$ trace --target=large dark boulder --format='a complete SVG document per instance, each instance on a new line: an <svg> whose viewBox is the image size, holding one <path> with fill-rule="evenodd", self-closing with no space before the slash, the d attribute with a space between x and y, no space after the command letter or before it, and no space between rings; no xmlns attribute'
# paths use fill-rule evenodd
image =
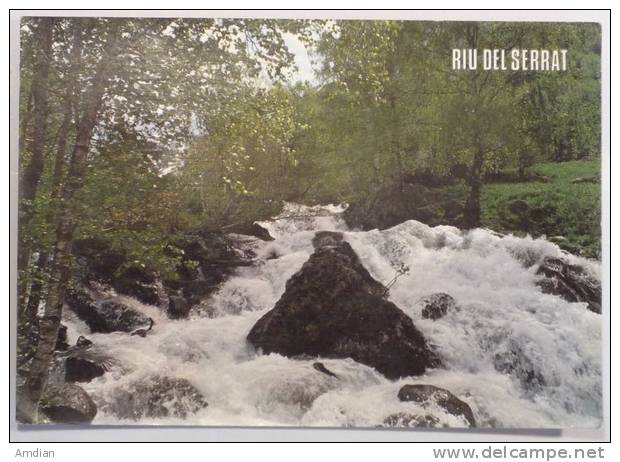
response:
<svg viewBox="0 0 620 462"><path fill-rule="evenodd" d="M76 356L67 358L65 362L65 378L66 382L89 382L95 378L102 376L107 370L105 365L93 359Z"/></svg>
<svg viewBox="0 0 620 462"><path fill-rule="evenodd" d="M418 384L409 384L403 386L398 393L398 397L400 401L410 401L418 403L424 406L435 405L441 408L450 414L464 419L470 427L475 427L476 424L473 413L469 405L458 398L449 391L432 385Z"/></svg>
<svg viewBox="0 0 620 462"><path fill-rule="evenodd" d="M122 419L137 420L144 418L161 418L171 416L185 418L189 415L209 406L201 393L187 379L153 375L119 387L109 394L108 401L100 403L100 410L113 414Z"/></svg>
<svg viewBox="0 0 620 462"><path fill-rule="evenodd" d="M82 320L88 325L92 333L107 333L117 331L126 332L130 332L137 328L149 324L149 319L147 316L114 298L110 298L96 301L85 291L80 289L68 291L66 298L66 302L70 309Z"/></svg>
<svg viewBox="0 0 620 462"><path fill-rule="evenodd" d="M587 303L589 311L601 314L601 282L587 273L583 268L577 265L573 265L562 259L551 257L547 257L541 262L536 274L544 276L537 283L541 288L544 293L557 295L570 302L583 302Z"/></svg>
<svg viewBox="0 0 620 462"><path fill-rule="evenodd" d="M40 412L53 422L58 423L89 423L93 420L97 413L97 407L91 398L80 386L73 384L57 384L47 386L41 400L40 407Z"/></svg>
<svg viewBox="0 0 620 462"><path fill-rule="evenodd" d="M314 237L316 250L300 270L287 281L285 292L272 310L263 316L253 327L248 336L248 341L264 353L276 352L289 357L304 355L332 358L351 358L359 362L373 367L390 379L423 374L427 368L439 366L439 360L429 348L424 338L407 315L385 298L385 287L374 279L364 267L350 245L336 233L323 232Z"/></svg>

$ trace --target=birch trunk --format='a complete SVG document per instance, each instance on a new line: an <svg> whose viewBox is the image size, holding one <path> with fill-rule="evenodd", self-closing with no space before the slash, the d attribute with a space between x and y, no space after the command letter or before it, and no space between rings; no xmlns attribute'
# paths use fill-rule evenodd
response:
<svg viewBox="0 0 620 462"><path fill-rule="evenodd" d="M44 313L39 322L39 336L36 351L22 392L20 414L33 423L38 420L38 404L46 385L50 365L59 330L65 293L69 276L71 251L77 216L72 204L76 192L80 190L88 165L87 157L91 140L103 99L106 87L112 72L117 32L113 24L101 59L96 70L92 86L87 94L82 117L78 125L76 140L62 194L61 207L58 218L57 235L50 272L50 280L46 300Z"/></svg>

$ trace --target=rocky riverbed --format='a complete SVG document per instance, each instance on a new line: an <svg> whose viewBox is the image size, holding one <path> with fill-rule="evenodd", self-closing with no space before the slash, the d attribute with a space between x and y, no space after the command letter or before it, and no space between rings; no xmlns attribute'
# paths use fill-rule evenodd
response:
<svg viewBox="0 0 620 462"><path fill-rule="evenodd" d="M269 241L242 235L232 236L241 259L216 275L203 259L204 267L173 289L164 286L162 297L155 297L159 281L144 280L145 290L134 292L121 284L98 284L82 288L68 297L63 322L67 328L56 356L49 396L44 400L51 420L113 424L440 427L596 427L602 421L600 268L597 262L568 255L547 240L503 236L481 228L466 232L447 226L430 227L412 219L383 230L354 231L343 222L341 206L311 207L288 205L281 218L259 224L270 235ZM195 236L194 253L200 253L200 236Z"/></svg>

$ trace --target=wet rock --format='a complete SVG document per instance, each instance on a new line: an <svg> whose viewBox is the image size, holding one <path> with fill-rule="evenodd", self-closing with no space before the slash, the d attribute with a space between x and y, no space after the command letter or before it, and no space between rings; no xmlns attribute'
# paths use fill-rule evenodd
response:
<svg viewBox="0 0 620 462"><path fill-rule="evenodd" d="M521 263L525 268L529 268L540 261L542 257L542 251L539 249L528 247L515 246L508 249L511 256Z"/></svg>
<svg viewBox="0 0 620 462"><path fill-rule="evenodd" d="M331 247L338 246L343 240L343 235L341 232L325 231L318 231L312 239L312 243L315 250L324 247Z"/></svg>
<svg viewBox="0 0 620 462"><path fill-rule="evenodd" d="M57 340L55 347L55 351L66 351L69 347L67 333L67 326L63 324L60 324Z"/></svg>
<svg viewBox="0 0 620 462"><path fill-rule="evenodd" d="M314 362L313 364L313 368L318 371L329 376L334 378L339 379L338 375L327 369L323 363L319 362Z"/></svg>
<svg viewBox="0 0 620 462"><path fill-rule="evenodd" d="M102 376L107 370L106 366L92 359L80 357L68 357L65 362L65 378L66 382L89 382L95 378Z"/></svg>
<svg viewBox="0 0 620 462"><path fill-rule="evenodd" d="M177 269L178 277L175 281L164 281L165 285L181 293L191 306L197 304L217 289L220 284L238 267L251 265L252 261L240 253L235 247L232 240L221 233L204 230L196 230L177 238L174 245L183 250L183 261Z"/></svg>
<svg viewBox="0 0 620 462"><path fill-rule="evenodd" d="M271 235L268 230L257 223L253 223L252 226L250 235L254 236L262 240L267 241L271 241L275 240L275 238L271 236Z"/></svg>
<svg viewBox="0 0 620 462"><path fill-rule="evenodd" d="M280 254L277 249L270 249L266 254L264 258L266 259L264 260L272 260L280 258L281 255Z"/></svg>
<svg viewBox="0 0 620 462"><path fill-rule="evenodd" d="M130 331L130 336L138 336L144 338L145 338L152 329L154 325L155 324L153 319L152 318L148 318L148 322L149 322L148 326L142 327L131 332Z"/></svg>
<svg viewBox="0 0 620 462"><path fill-rule="evenodd" d="M83 336L79 336L76 342L75 346L78 347L85 348L89 347L93 345L93 342L87 338Z"/></svg>
<svg viewBox="0 0 620 462"><path fill-rule="evenodd" d="M386 427L433 428L439 427L439 419L431 414L422 415L418 415L400 412L392 414L385 418L381 426Z"/></svg>
<svg viewBox="0 0 620 462"><path fill-rule="evenodd" d="M422 314L422 318L436 320L446 315L448 311L457 309L456 302L453 297L445 293L435 293L421 300L423 305Z"/></svg>
<svg viewBox="0 0 620 462"><path fill-rule="evenodd" d="M191 306L198 303L218 288L219 283L214 282L208 283L204 278L196 278L198 279L184 281L181 289L181 293ZM223 282L224 278L222 273L222 280L219 282Z"/></svg>
<svg viewBox="0 0 620 462"><path fill-rule="evenodd" d="M268 230L259 224L255 222L251 223L245 223L228 228L226 231L233 233L242 234L255 237L261 240L266 241L273 241L274 239L270 234Z"/></svg>
<svg viewBox="0 0 620 462"><path fill-rule="evenodd" d="M134 267L130 267L114 280L112 285L117 292L126 295L130 296L135 298L143 303L158 306L161 304L160 293L155 277L142 269Z"/></svg>
<svg viewBox="0 0 620 462"><path fill-rule="evenodd" d="M319 380L315 380L302 374L297 377L286 375L278 377L277 381L273 381L273 378L261 384L262 388L261 394L263 398L259 406L264 408L267 412L273 412L273 405L282 406L293 412L298 409L304 412L312 408L313 403L322 395L336 388L332 380L327 380L323 377Z"/></svg>
<svg viewBox="0 0 620 462"><path fill-rule="evenodd" d="M113 414L122 419L137 420L144 418L151 418L176 417L185 418L189 415L209 406L201 393L187 379L153 375L117 388L110 394L111 400L100 403L100 410Z"/></svg>
<svg viewBox="0 0 620 462"><path fill-rule="evenodd" d="M58 423L88 423L92 421L97 413L97 407L91 398L79 385L72 384L55 385L48 385L41 400L40 411L53 422Z"/></svg>
<svg viewBox="0 0 620 462"><path fill-rule="evenodd" d="M131 332L136 328L148 323L149 318L145 315L133 309L119 301L113 298L96 301L84 290L73 290L68 292L66 298L66 302L70 309L81 319L87 324L93 333L107 333L116 331Z"/></svg>
<svg viewBox="0 0 620 462"><path fill-rule="evenodd" d="M570 302L583 302L587 303L589 311L601 314L601 282L587 273L581 266L573 265L559 258L547 257L541 262L536 274L545 276L536 283L542 289L543 293L557 295Z"/></svg>
<svg viewBox="0 0 620 462"><path fill-rule="evenodd" d="M287 281L285 292L272 310L265 314L253 327L248 336L248 341L264 353L276 352L289 357L304 355L319 356L326 358L350 358L374 368L391 379L424 373L427 368L439 366L439 361L409 317L391 302L384 299L385 287L372 278L348 243L323 233L314 240L318 248L300 270Z"/></svg>
<svg viewBox="0 0 620 462"><path fill-rule="evenodd" d="M232 262L238 259L238 255L231 242L227 237L220 233L203 230L198 230L179 237L176 245L183 250L184 258L196 262L203 271L208 270L214 265L219 263L225 266L235 266ZM202 275L206 278L207 274Z"/></svg>
<svg viewBox="0 0 620 462"><path fill-rule="evenodd" d="M419 384L404 385L397 394L400 401L412 401L423 405L434 404L444 409L447 413L464 419L470 427L475 427L476 424L473 413L468 404L460 400L448 390L431 385Z"/></svg>
<svg viewBox="0 0 620 462"><path fill-rule="evenodd" d="M169 298L169 304L167 312L169 318L174 319L178 319L185 318L189 315L190 307L185 298L183 297L171 295Z"/></svg>
<svg viewBox="0 0 620 462"><path fill-rule="evenodd" d="M513 341L508 341L505 351L499 352L494 355L493 362L495 369L500 372L514 376L520 383L523 389L535 392L546 386L546 381L541 371L536 368L534 364L519 345Z"/></svg>

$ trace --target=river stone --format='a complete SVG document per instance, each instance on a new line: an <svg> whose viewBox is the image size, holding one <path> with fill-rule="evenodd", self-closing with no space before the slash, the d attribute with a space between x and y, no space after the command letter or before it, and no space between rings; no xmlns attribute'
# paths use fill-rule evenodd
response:
<svg viewBox="0 0 620 462"><path fill-rule="evenodd" d="M385 418L381 426L386 427L405 427L428 428L435 428L439 426L439 419L431 414L419 415L401 412L392 414Z"/></svg>
<svg viewBox="0 0 620 462"><path fill-rule="evenodd" d="M171 295L169 298L169 304L167 312L169 318L176 319L187 318L189 314L190 310L190 306L185 298L180 296Z"/></svg>
<svg viewBox="0 0 620 462"><path fill-rule="evenodd" d="M178 277L173 280L164 280L164 286L179 292L188 302L190 306L196 305L217 289L222 282L239 266L248 266L252 264L252 260L239 252L235 245L234 239L219 232L214 232L204 229L197 229L175 238L174 245L183 251L183 261L177 268Z"/></svg>
<svg viewBox="0 0 620 462"><path fill-rule="evenodd" d="M101 411L116 415L119 419L138 420L145 418L161 418L170 416L183 418L208 406L207 402L199 391L187 379L156 375L152 375L123 386L118 387L110 393L111 399L100 404Z"/></svg>
<svg viewBox="0 0 620 462"><path fill-rule="evenodd" d="M536 274L545 276L536 283L541 287L543 293L557 295L570 302L583 302L587 303L588 309L593 312L601 314L601 282L595 278L586 273L584 269L577 265L573 265L560 258L547 257L541 262Z"/></svg>
<svg viewBox="0 0 620 462"><path fill-rule="evenodd" d="M258 223L253 222L251 223L244 223L233 226L227 229L228 232L252 236L264 241L271 241L275 240L273 236L272 237L269 231Z"/></svg>
<svg viewBox="0 0 620 462"><path fill-rule="evenodd" d="M159 289L155 281L146 282L138 279L133 279L129 276L123 275L122 277L114 281L113 286L118 293L133 297L143 303L156 306L160 306L162 302Z"/></svg>
<svg viewBox="0 0 620 462"><path fill-rule="evenodd" d="M287 281L285 291L275 307L258 320L249 333L248 340L252 345L266 354L274 352L290 357L305 355L327 358L349 358L372 367L390 379L423 374L427 368L438 366L440 362L410 318L391 302L384 299L385 287L372 278L348 243L333 235L323 233L315 238L316 250L298 272Z"/></svg>
<svg viewBox="0 0 620 462"><path fill-rule="evenodd" d="M79 357L70 357L66 359L65 366L65 380L68 382L89 382L95 378L102 376L107 370L105 366L92 359Z"/></svg>
<svg viewBox="0 0 620 462"><path fill-rule="evenodd" d="M137 328L149 323L149 318L140 312L133 309L115 298L110 298L97 301L94 301L87 292L80 290L78 291L71 291L67 294L66 301L70 309L75 312L80 319L86 322L92 333L108 333L116 331L127 332L131 332Z"/></svg>
<svg viewBox="0 0 620 462"><path fill-rule="evenodd" d="M472 410L468 404L459 399L448 390L431 385L419 384L409 384L403 386L398 393L398 398L402 401L410 401L422 404L428 404L433 403L442 408L448 413L455 416L464 418L470 427L475 427L476 425Z"/></svg>
<svg viewBox="0 0 620 462"><path fill-rule="evenodd" d="M312 243L315 250L324 247L330 247L337 246L341 244L343 240L343 234L339 232L327 231L318 231L312 239Z"/></svg>
<svg viewBox="0 0 620 462"><path fill-rule="evenodd" d="M55 347L55 351L65 351L69 348L68 339L68 334L67 336L68 329L66 325L60 324L59 328L58 335Z"/></svg>
<svg viewBox="0 0 620 462"><path fill-rule="evenodd" d="M97 407L91 398L80 386L73 384L48 384L46 388L40 404L40 411L53 422L58 423L88 423L92 421L97 413Z"/></svg>
<svg viewBox="0 0 620 462"><path fill-rule="evenodd" d="M493 362L495 369L500 372L511 375L517 379L525 390L537 392L547 384L543 374L535 365L515 340L508 340L506 347L503 351L498 352L494 355Z"/></svg>
<svg viewBox="0 0 620 462"><path fill-rule="evenodd" d="M457 308L454 298L448 294L444 293L435 293L420 300L424 306L421 313L423 318L428 319L436 320L446 315L449 310L452 310Z"/></svg>

